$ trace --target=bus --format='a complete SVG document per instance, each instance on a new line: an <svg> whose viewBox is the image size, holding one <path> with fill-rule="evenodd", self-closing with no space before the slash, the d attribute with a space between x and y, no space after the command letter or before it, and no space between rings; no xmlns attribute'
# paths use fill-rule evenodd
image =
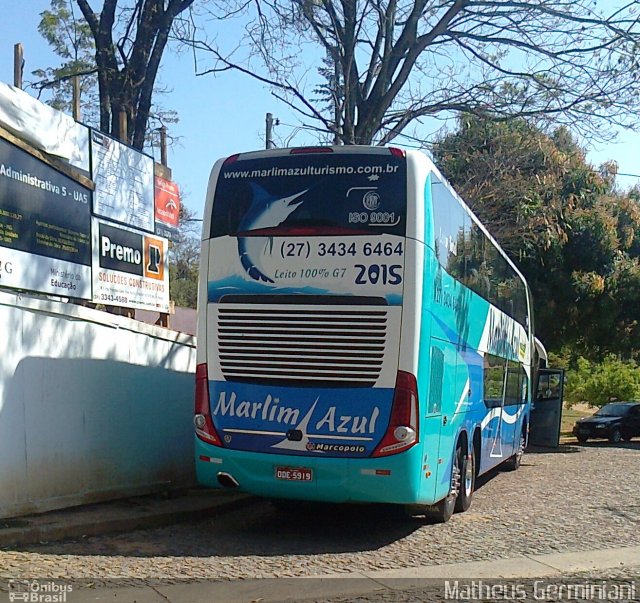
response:
<svg viewBox="0 0 640 603"><path fill-rule="evenodd" d="M198 483L209 487L234 488L273 499L397 504L441 522L470 507L477 477L502 463L514 470L519 467L527 442L532 393L534 346L531 296L525 278L424 153L388 147L337 146L282 149L237 154L218 161L211 171L204 213L199 284L195 417L195 458Z"/></svg>

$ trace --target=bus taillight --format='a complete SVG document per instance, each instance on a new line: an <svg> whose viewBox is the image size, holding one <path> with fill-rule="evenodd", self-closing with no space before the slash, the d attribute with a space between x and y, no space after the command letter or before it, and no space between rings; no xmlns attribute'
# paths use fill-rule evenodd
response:
<svg viewBox="0 0 640 603"><path fill-rule="evenodd" d="M210 405L207 364L203 363L196 366L196 383L194 424L196 433L199 438L207 443L218 446L223 445L214 427L210 414Z"/></svg>
<svg viewBox="0 0 640 603"><path fill-rule="evenodd" d="M398 371L390 419L387 430L382 440L374 452L372 456L377 457L390 455L405 451L417 443L418 439L418 405L417 384L415 376L405 371Z"/></svg>

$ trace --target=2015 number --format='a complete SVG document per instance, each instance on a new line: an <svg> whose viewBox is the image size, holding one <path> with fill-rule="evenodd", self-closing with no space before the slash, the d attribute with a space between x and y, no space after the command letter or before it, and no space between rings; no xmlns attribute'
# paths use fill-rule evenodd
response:
<svg viewBox="0 0 640 603"><path fill-rule="evenodd" d="M355 268L359 271L355 279L355 283L363 285L369 284L398 285L402 282L401 265L374 264L367 266L360 264L356 264Z"/></svg>

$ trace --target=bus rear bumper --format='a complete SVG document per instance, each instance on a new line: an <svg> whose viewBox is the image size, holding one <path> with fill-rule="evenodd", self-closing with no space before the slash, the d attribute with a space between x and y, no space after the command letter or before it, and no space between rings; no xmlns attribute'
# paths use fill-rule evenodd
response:
<svg viewBox="0 0 640 603"><path fill-rule="evenodd" d="M217 488L234 486L229 477L236 482L239 490L266 497L333 502L367 502L401 504L434 503L429 499L425 500L426 482L434 482L430 490L434 490L435 476L430 479L421 473L420 446L415 446L404 453L380 458L315 458L306 456L276 455L233 450L208 445L196 437L196 472L198 483L204 486ZM277 478L276 474L278 467L311 470L311 479L307 481L295 481Z"/></svg>

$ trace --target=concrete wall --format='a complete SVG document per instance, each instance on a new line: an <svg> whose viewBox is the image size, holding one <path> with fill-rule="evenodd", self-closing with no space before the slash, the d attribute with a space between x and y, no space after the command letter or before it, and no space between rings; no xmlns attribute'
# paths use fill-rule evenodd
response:
<svg viewBox="0 0 640 603"><path fill-rule="evenodd" d="M195 338L122 317L69 304L0 292L0 518L140 493L168 486L190 485L194 482L192 424L195 360Z"/></svg>

